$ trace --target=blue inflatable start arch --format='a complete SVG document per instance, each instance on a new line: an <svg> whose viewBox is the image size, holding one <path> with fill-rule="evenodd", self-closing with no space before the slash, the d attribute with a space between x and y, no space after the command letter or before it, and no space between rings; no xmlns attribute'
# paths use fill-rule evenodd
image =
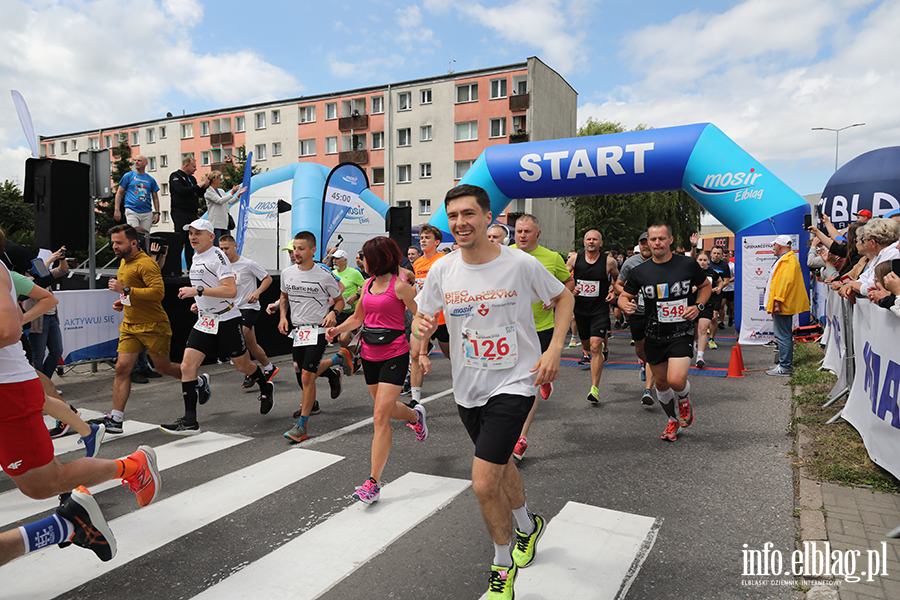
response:
<svg viewBox="0 0 900 600"><path fill-rule="evenodd" d="M492 213L498 216L513 199L622 194L682 189L735 234L736 316L739 324L741 313L741 271L742 245L738 240L749 235L799 234L802 241L808 237L803 228L803 215L809 213L809 204L710 122L685 126L488 147L459 182L483 187L490 196ZM448 232L446 212L442 204L429 223ZM804 273L808 277L806 261L800 260Z"/></svg>

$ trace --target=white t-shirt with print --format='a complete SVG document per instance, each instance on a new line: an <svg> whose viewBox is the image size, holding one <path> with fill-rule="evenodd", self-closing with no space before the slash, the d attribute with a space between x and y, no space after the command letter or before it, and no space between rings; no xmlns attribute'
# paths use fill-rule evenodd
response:
<svg viewBox="0 0 900 600"><path fill-rule="evenodd" d="M237 288L238 308L248 310L261 310L260 302L248 303L247 299L258 287L258 282L263 280L268 274L266 270L254 261L248 258L241 256L237 261L230 264L234 273Z"/></svg>
<svg viewBox="0 0 900 600"><path fill-rule="evenodd" d="M223 279L234 276L230 262L224 253L217 247L213 246L204 253L194 253L190 271L190 280L193 287L202 286L207 289L220 286ZM241 317L234 298L217 298L204 295L195 297L195 301L200 315L218 314L218 320L222 322Z"/></svg>
<svg viewBox="0 0 900 600"><path fill-rule="evenodd" d="M283 270L281 277L281 291L287 294L289 299L291 320L293 326L308 325L321 325L330 308L329 299L341 297L341 293L336 278L328 268L316 262L310 270L301 270L298 265L293 265Z"/></svg>
<svg viewBox="0 0 900 600"><path fill-rule="evenodd" d="M535 394L535 373L529 372L541 356L540 344L535 327L532 306L536 302L548 302L565 288L538 260L526 253L501 246L501 255L489 263L474 265L465 263L460 252L451 253L433 265L416 300L420 312L432 315L443 309L449 333L454 396L457 404L468 409L485 405L490 398L499 394L530 396ZM501 368L481 368L473 366L473 343L481 340L479 355L491 357ZM511 339L516 341L509 351L516 354L515 365L509 365L508 353L496 351L512 346ZM503 334L511 325L515 328L514 338Z"/></svg>

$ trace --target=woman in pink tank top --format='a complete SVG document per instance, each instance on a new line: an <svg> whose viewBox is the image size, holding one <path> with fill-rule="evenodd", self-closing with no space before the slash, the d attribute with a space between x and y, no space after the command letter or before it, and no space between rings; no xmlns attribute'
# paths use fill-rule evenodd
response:
<svg viewBox="0 0 900 600"><path fill-rule="evenodd" d="M405 314L407 309L416 314L415 290L398 276L402 254L396 243L389 238L381 236L369 240L363 246L364 268L371 276L364 285L361 298L353 315L337 327L329 328L326 335L332 338L363 325L361 355L366 383L374 402L374 432L371 455L370 477L352 495L368 505L379 499L381 476L389 455L392 441L391 420L405 420L414 431L419 442L427 438L424 406L420 404L413 409L398 400L409 364L409 343L405 333Z"/></svg>

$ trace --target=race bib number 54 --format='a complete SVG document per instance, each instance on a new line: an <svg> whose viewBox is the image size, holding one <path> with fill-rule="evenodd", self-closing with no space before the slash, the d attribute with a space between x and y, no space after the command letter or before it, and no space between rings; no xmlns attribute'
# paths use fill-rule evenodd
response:
<svg viewBox="0 0 900 600"><path fill-rule="evenodd" d="M517 361L517 341L515 324L500 327L487 329L463 329L465 366L494 370L506 369L514 367Z"/></svg>

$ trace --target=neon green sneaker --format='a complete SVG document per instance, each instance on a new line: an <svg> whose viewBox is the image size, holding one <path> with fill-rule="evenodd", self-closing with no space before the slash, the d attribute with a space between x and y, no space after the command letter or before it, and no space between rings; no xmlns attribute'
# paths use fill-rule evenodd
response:
<svg viewBox="0 0 900 600"><path fill-rule="evenodd" d="M713 339L709 339L708 342L708 348L711 349L718 349L718 347L716 343Z"/></svg>
<svg viewBox="0 0 900 600"><path fill-rule="evenodd" d="M514 581L518 571L518 568L514 562L512 567L504 567L492 565L487 596L487 600L514 600Z"/></svg>
<svg viewBox="0 0 900 600"><path fill-rule="evenodd" d="M522 534L516 527L516 542L512 552L512 556L517 567L522 568L528 567L533 561L536 555L536 546L544 531L545 527L545 521L540 515L533 514L535 528L531 535Z"/></svg>

